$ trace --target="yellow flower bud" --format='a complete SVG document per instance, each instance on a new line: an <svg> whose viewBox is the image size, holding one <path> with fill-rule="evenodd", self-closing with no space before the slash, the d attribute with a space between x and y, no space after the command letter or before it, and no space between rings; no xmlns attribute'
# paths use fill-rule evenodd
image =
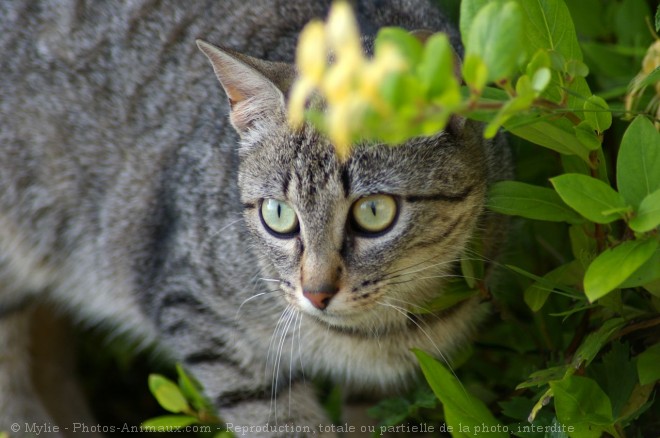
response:
<svg viewBox="0 0 660 438"><path fill-rule="evenodd" d="M319 21L314 21L305 26L300 35L296 53L296 62L301 76L316 85L319 84L325 71L327 62L327 50L325 36L325 29L323 23Z"/></svg>
<svg viewBox="0 0 660 438"><path fill-rule="evenodd" d="M314 85L312 82L308 81L303 78L299 78L293 85L289 96L288 111L288 116L289 122L292 127L297 129L303 124L305 107L307 99L314 90Z"/></svg>
<svg viewBox="0 0 660 438"><path fill-rule="evenodd" d="M327 123L330 139L333 143L338 157L343 161L350 155L352 140L359 127L355 124L361 120L363 113L367 107L367 102L356 95L352 95L337 105L332 106L327 113Z"/></svg>
<svg viewBox="0 0 660 438"><path fill-rule="evenodd" d="M349 4L342 1L334 4L330 10L326 27L329 45L334 52L338 61L344 60L352 63L360 60L363 56L363 52L358 27Z"/></svg>
<svg viewBox="0 0 660 438"><path fill-rule="evenodd" d="M354 64L345 62L338 62L330 67L321 86L322 91L331 105L338 103L348 98L355 86L356 75L357 71L360 67Z"/></svg>

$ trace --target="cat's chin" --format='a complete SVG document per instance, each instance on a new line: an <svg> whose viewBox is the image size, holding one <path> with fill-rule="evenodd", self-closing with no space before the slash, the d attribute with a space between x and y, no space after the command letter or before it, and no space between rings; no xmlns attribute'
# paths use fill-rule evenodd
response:
<svg viewBox="0 0 660 438"><path fill-rule="evenodd" d="M397 325L375 327L352 323L349 319L344 320L318 317L305 319L307 323L303 326L305 351L316 360L304 363L313 363L312 372L331 377L334 381L343 383L348 393L384 393L405 388L419 376L419 366L412 350L419 349L434 355L441 360L451 362L452 353L472 336L478 323L487 312L485 306L480 304L477 297L462 302L440 313L403 317L404 322ZM385 312L381 310L379 317L383 317Z"/></svg>

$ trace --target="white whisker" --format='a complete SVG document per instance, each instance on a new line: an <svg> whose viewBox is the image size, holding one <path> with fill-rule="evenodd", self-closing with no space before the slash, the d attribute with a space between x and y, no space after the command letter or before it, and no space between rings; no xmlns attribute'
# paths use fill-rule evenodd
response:
<svg viewBox="0 0 660 438"><path fill-rule="evenodd" d="M226 229L232 226L241 221L242 221L242 217L240 218L235 220L224 226L218 230L210 234L209 237L214 237L216 236Z"/></svg>
<svg viewBox="0 0 660 438"><path fill-rule="evenodd" d="M385 307L389 307L400 313L407 319L413 323L426 337L434 348L439 357L440 357L447 366L449 370L460 383L460 381L458 378L449 361L439 348L435 342L432 338L428 333L415 319L410 317L405 309L395 305L388 303L380 302L376 303Z"/></svg>

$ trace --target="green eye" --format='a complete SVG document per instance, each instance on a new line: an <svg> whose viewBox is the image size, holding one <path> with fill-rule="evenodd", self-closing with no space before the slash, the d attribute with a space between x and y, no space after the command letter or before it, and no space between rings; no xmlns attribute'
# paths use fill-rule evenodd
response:
<svg viewBox="0 0 660 438"><path fill-rule="evenodd" d="M262 202L261 211L261 215L262 221L269 231L271 231L277 234L288 234L296 232L299 228L298 219L295 212L286 202L273 199L266 199Z"/></svg>
<svg viewBox="0 0 660 438"><path fill-rule="evenodd" d="M385 230L394 222L397 212L397 204L393 197L386 195L373 195L362 198L355 203L352 208L352 213L354 222L361 231L369 233L377 233Z"/></svg>

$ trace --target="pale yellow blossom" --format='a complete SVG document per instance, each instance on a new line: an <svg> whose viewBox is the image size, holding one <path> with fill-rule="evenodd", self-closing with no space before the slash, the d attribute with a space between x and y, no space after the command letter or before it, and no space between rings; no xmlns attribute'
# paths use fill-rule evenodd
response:
<svg viewBox="0 0 660 438"><path fill-rule="evenodd" d="M289 94L288 111L288 118L291 126L296 129L300 128L304 121L304 113L307 100L315 88L315 84L304 77L302 77L294 83Z"/></svg>
<svg viewBox="0 0 660 438"><path fill-rule="evenodd" d="M319 85L327 66L327 58L326 36L325 27L323 23L319 21L314 21L306 25L300 35L299 43L296 52L296 62L301 76L307 81L317 86Z"/></svg>
<svg viewBox="0 0 660 438"><path fill-rule="evenodd" d="M360 121L369 106L382 113L388 112L389 108L379 94L382 82L389 73L408 68L406 61L394 45L379 47L378 56L372 59L367 59L363 52L358 25L347 2L338 2L333 5L329 13L327 23L313 22L307 25L300 36L296 55L299 77L293 86L289 98L289 120L294 127L299 127L303 122L306 103L316 91L324 98L328 105L324 116L328 137L334 145L338 157L343 160L349 156L352 143L360 129Z"/></svg>
<svg viewBox="0 0 660 438"><path fill-rule="evenodd" d="M357 62L363 58L363 52L360 39L359 29L351 8L348 3L342 1L334 4L329 13L326 29L329 44L338 61L350 63Z"/></svg>
<svg viewBox="0 0 660 438"><path fill-rule="evenodd" d="M358 72L354 65L343 62L339 62L330 67L324 80L321 89L330 104L333 105L347 99L354 90Z"/></svg>
<svg viewBox="0 0 660 438"><path fill-rule="evenodd" d="M335 147L335 151L342 162L350 155L353 134L357 129L356 122L360 121L362 113L366 110L366 102L358 96L353 96L329 108L327 114L327 121L330 138Z"/></svg>

